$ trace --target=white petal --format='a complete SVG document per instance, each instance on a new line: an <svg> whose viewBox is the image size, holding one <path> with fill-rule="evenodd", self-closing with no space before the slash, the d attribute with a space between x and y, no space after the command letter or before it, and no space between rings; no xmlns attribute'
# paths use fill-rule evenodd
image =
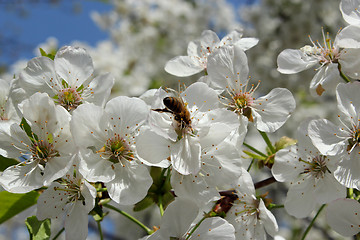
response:
<svg viewBox="0 0 360 240"><path fill-rule="evenodd" d="M47 136L44 136L44 130L53 133L59 129L59 123L57 117L57 112L54 101L45 93L40 93L38 92L34 94L28 99L24 100L21 104L23 114L24 118L28 121L32 131L37 134L40 139L46 139ZM64 119L61 115L60 117L62 120L66 119L68 123L70 119L70 115L67 113Z"/></svg>
<svg viewBox="0 0 360 240"><path fill-rule="evenodd" d="M84 101L93 103L96 105L103 107L107 101L110 95L112 87L113 87L114 83L114 78L110 73L106 74L100 75L96 77L90 82L89 86L84 88L84 92L81 96L86 96L88 95L89 97L84 98Z"/></svg>
<svg viewBox="0 0 360 240"><path fill-rule="evenodd" d="M359 157L360 147L356 147L350 154L350 159L349 156L345 156L338 166L334 173L335 178L342 184L347 187L350 188L355 188L359 189L360 187L360 164Z"/></svg>
<svg viewBox="0 0 360 240"><path fill-rule="evenodd" d="M220 195L215 187L209 187L205 181L203 177L197 176L196 177L191 174L187 175L182 175L176 172L173 172L171 178L171 185L174 189L175 194L179 197L184 198L191 200L196 200L199 207L203 206L211 201L215 201L220 199Z"/></svg>
<svg viewBox="0 0 360 240"><path fill-rule="evenodd" d="M54 157L50 159L49 159L45 166L43 178L44 185L50 185L52 181L64 176L69 170L72 165L73 161L73 157L70 155L64 155L66 156Z"/></svg>
<svg viewBox="0 0 360 240"><path fill-rule="evenodd" d="M196 83L191 84L181 95L184 100L184 101L189 104L187 106L190 112L191 116L192 116L198 111L202 112L206 112L210 110L218 108L218 95L215 90L214 90L204 83L200 82L196 82Z"/></svg>
<svg viewBox="0 0 360 240"><path fill-rule="evenodd" d="M360 48L348 48L341 51L341 56L339 60L340 65L341 63L341 68L344 74L349 77L356 79L360 78L360 61L358 57L360 53ZM357 47L360 47L360 43L359 46ZM359 27L358 30L360 30Z"/></svg>
<svg viewBox="0 0 360 240"><path fill-rule="evenodd" d="M165 211L161 221L160 229L167 229L169 236L165 239L169 239L170 236L177 237L182 237L186 233L190 226L190 225L194 220L198 214L199 210L195 203L192 201L180 198L176 198L176 200L169 204Z"/></svg>
<svg viewBox="0 0 360 240"><path fill-rule="evenodd" d="M310 118L302 122L301 123L298 128L295 134L295 139L298 141L297 144L300 147L298 148L299 154L300 156L304 157L304 155L309 155L315 156L320 154L318 149L313 145L310 138L309 137L308 130L310 121L314 119Z"/></svg>
<svg viewBox="0 0 360 240"><path fill-rule="evenodd" d="M327 213L326 215L327 221L331 228L343 236L350 237L356 234L360 231L360 204L356 200L350 199L339 199L330 203L327 207Z"/></svg>
<svg viewBox="0 0 360 240"><path fill-rule="evenodd" d="M86 148L91 146L95 146L98 150L103 147L107 139L107 136L105 130L107 126L108 122L103 118L106 116L102 108L93 104L82 104L74 110L72 114L72 118L70 123L71 127L71 132L73 133L74 141L78 146Z"/></svg>
<svg viewBox="0 0 360 240"><path fill-rule="evenodd" d="M235 236L234 234L235 230L233 226L224 219L223 219L219 217L211 217L213 218L209 218L205 219L193 233L190 238L192 240L215 240L219 239L226 240L235 240Z"/></svg>
<svg viewBox="0 0 360 240"><path fill-rule="evenodd" d="M360 46L360 33L359 35L360 26L352 25L348 25L350 26L347 26L340 31L336 37L335 40L334 44L341 48L359 48ZM358 18L360 24L360 17L359 19Z"/></svg>
<svg viewBox="0 0 360 240"><path fill-rule="evenodd" d="M55 95L51 87L55 87L58 83L61 87L61 82L57 79L55 71L54 62L47 57L37 57L32 59L28 62L27 66L20 74L19 81L21 86L31 95L36 92L39 91L48 93L52 98Z"/></svg>
<svg viewBox="0 0 360 240"><path fill-rule="evenodd" d="M340 3L340 10L345 21L349 24L355 25L359 25L360 23L360 14L358 10L359 6L359 1L355 0L342 0Z"/></svg>
<svg viewBox="0 0 360 240"><path fill-rule="evenodd" d="M235 145L227 141L225 141L207 150L205 155L205 150L203 150L202 157L202 165L201 170L207 174L203 177L207 180L206 181L209 186L219 187L224 186L231 182L235 179L239 178L242 172L242 160L240 154L237 150Z"/></svg>
<svg viewBox="0 0 360 240"><path fill-rule="evenodd" d="M85 49L79 47L65 46L59 49L54 59L55 69L59 76L63 79L72 87L78 88L90 77L94 70L92 60L90 56Z"/></svg>
<svg viewBox="0 0 360 240"><path fill-rule="evenodd" d="M207 115L198 122L196 126L196 130L198 131L197 135L199 135L201 145L203 148L212 146L222 142L225 138L229 136L231 132L235 131L239 126L238 116L234 113L225 109L214 109L216 110L209 111Z"/></svg>
<svg viewBox="0 0 360 240"><path fill-rule="evenodd" d="M314 120L309 123L309 136L315 147L324 155L335 155L340 153L344 151L346 138L346 133L340 130L339 128L329 121L325 119L321 119L319 120Z"/></svg>
<svg viewBox="0 0 360 240"><path fill-rule="evenodd" d="M82 201L76 201L72 207L70 212L66 215L65 222L65 229L66 239L73 239L84 240L87 238L88 232L88 213L82 203Z"/></svg>
<svg viewBox="0 0 360 240"><path fill-rule="evenodd" d="M23 166L19 165L10 166L1 174L0 178L0 182L6 191L14 193L26 193L43 186L43 183L40 169L34 161L33 163L29 163Z"/></svg>
<svg viewBox="0 0 360 240"><path fill-rule="evenodd" d="M114 164L113 164L109 161L102 158L97 154L95 154L89 149L83 149L85 150L80 150L80 155L79 171L83 176L85 179L91 182L98 182L96 181L108 182L114 179L115 178L115 174L113 168Z"/></svg>
<svg viewBox="0 0 360 240"><path fill-rule="evenodd" d="M346 187L342 185L334 178L333 174L326 172L323 178L320 178L316 183L315 191L314 191L317 202L321 204L328 203L339 198L342 198L346 197Z"/></svg>
<svg viewBox="0 0 360 240"><path fill-rule="evenodd" d="M303 218L309 215L315 208L316 204L314 192L314 179L307 177L307 179L302 179L298 181L292 183L292 185L289 190L284 204L285 209L289 214L298 218Z"/></svg>
<svg viewBox="0 0 360 240"><path fill-rule="evenodd" d="M278 56L277 61L278 67L278 71L284 74L292 74L297 73L310 68L314 66L318 61L317 59L309 57L306 54L299 50L291 49L284 49Z"/></svg>
<svg viewBox="0 0 360 240"><path fill-rule="evenodd" d="M339 110L344 114L347 121L352 124L356 124L358 122L360 110L360 97L359 93L360 89L360 82L353 82L351 83L340 83L337 88L336 90L336 94L338 105Z"/></svg>
<svg viewBox="0 0 360 240"><path fill-rule="evenodd" d="M262 199L260 199L259 208L260 212L259 217L261 222L262 221L264 225L266 231L270 236L274 237L278 230L278 225L274 216L266 207Z"/></svg>
<svg viewBox="0 0 360 240"><path fill-rule="evenodd" d="M67 203L68 198L68 194L67 191L63 191L64 187L60 184L57 182L53 182L39 197L37 201L37 213L36 215L39 220L43 220L47 218L55 218L60 219L64 213L64 208Z"/></svg>
<svg viewBox="0 0 360 240"><path fill-rule="evenodd" d="M137 153L141 159L139 159L146 164L150 163L150 165L155 165L167 159L170 155L170 141L161 136L157 134L153 131L149 129L147 129L140 132L136 139L136 149Z"/></svg>
<svg viewBox="0 0 360 240"><path fill-rule="evenodd" d="M315 97L322 94L322 93L317 91L318 87L321 85L325 92L326 91L331 94L333 94L338 84L339 83L343 81L339 74L338 69L337 70L338 66L337 64L329 64L319 69L313 78L310 83L310 93Z"/></svg>
<svg viewBox="0 0 360 240"><path fill-rule="evenodd" d="M153 182L148 170L145 166L136 164L125 164L124 167L119 164L114 164L115 168L114 171L116 175L114 179L106 184L111 199L118 203L122 205L131 205L136 203L143 199L147 194L148 189L149 189Z"/></svg>
<svg viewBox="0 0 360 240"><path fill-rule="evenodd" d="M0 147L3 151L4 156L10 158L17 158L21 156L25 153L29 151L28 146L31 146L32 144L31 140L28 137L25 131L16 123L15 123L10 126L10 134L5 131L0 130Z"/></svg>
<svg viewBox="0 0 360 240"><path fill-rule="evenodd" d="M201 41L203 47L211 47L216 45L220 40L215 32L214 32L210 30L204 30L201 35L200 41Z"/></svg>
<svg viewBox="0 0 360 240"><path fill-rule="evenodd" d="M232 47L229 46L221 48L217 51L209 56L208 61L208 73L210 78L211 86L218 90L225 90L227 86L231 89L237 89L241 83L245 83L248 79L248 74L249 70L248 65L247 58L245 54L242 49L238 46Z"/></svg>
<svg viewBox="0 0 360 240"><path fill-rule="evenodd" d="M243 167L241 173L241 174L236 183L234 186L239 198L244 197L246 197L246 199L251 199L255 195L255 191L254 184L252 180L251 176Z"/></svg>
<svg viewBox="0 0 360 240"><path fill-rule="evenodd" d="M292 181L298 177L300 173L304 171L303 165L299 160L299 158L297 152L297 147L296 146L292 146L289 148L282 149L277 152L275 156L275 161L271 171L276 180L282 182Z"/></svg>
<svg viewBox="0 0 360 240"><path fill-rule="evenodd" d="M131 133L143 124L147 118L147 116L149 113L150 109L146 103L142 100L138 98L131 98L124 96L120 96L110 100L105 107L105 111L108 113L110 126L114 132L120 134L118 135L123 136L128 133Z"/></svg>
<svg viewBox="0 0 360 240"><path fill-rule="evenodd" d="M184 77L191 76L202 71L204 69L195 58L193 58L190 56L178 56L168 61L165 66L165 71L172 75L180 77Z"/></svg>
<svg viewBox="0 0 360 240"><path fill-rule="evenodd" d="M199 170L201 166L200 156L201 152L201 147L198 138L193 137L185 135L182 139L175 143L170 145L171 153L171 161L174 169L180 173L184 175L192 174L196 174Z"/></svg>
<svg viewBox="0 0 360 240"><path fill-rule="evenodd" d="M253 112L255 119L255 125L258 130L266 132L273 132L280 128L286 121L294 110L296 105L295 100L291 92L284 88L274 88L266 95L257 99L254 101Z"/></svg>
<svg viewBox="0 0 360 240"><path fill-rule="evenodd" d="M236 41L235 45L240 47L241 49L245 51L255 46L259 41L259 39L255 38L241 38L237 43Z"/></svg>

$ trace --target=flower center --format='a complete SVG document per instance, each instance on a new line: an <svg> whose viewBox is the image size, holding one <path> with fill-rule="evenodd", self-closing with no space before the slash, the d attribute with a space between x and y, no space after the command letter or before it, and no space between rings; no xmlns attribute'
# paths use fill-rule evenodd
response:
<svg viewBox="0 0 360 240"><path fill-rule="evenodd" d="M58 97L58 103L62 106L69 111L70 111L76 108L81 104L82 104L82 99L79 93L77 92L75 88L67 88L59 90L57 97Z"/></svg>
<svg viewBox="0 0 360 240"><path fill-rule="evenodd" d="M258 218L259 213L259 209L258 208L260 201L257 199L253 199L252 203L240 201L243 205L243 209L235 213L235 216L241 215L241 219L244 219L244 217L250 217L254 215L256 215Z"/></svg>
<svg viewBox="0 0 360 240"><path fill-rule="evenodd" d="M123 138L116 134L113 138L107 139L105 146L96 152L99 153L101 157L105 158L114 163L119 163L123 159L130 161L134 160L134 154L130 147L129 143Z"/></svg>
<svg viewBox="0 0 360 240"><path fill-rule="evenodd" d="M54 145L46 141L42 140L37 140L39 141L34 141L31 147L30 146L30 151L34 160L40 162L38 163L44 166L45 166L49 159L53 158L54 157L60 156L58 152L54 149Z"/></svg>
<svg viewBox="0 0 360 240"><path fill-rule="evenodd" d="M300 49L302 51L308 56L312 56L318 59L321 66L331 63L338 63L338 60L340 56L340 49L335 46L332 42L327 32L326 36L322 30L323 38L323 47L319 42L319 41L314 42L309 36L311 42L312 42L313 46L311 46L307 45Z"/></svg>
<svg viewBox="0 0 360 240"><path fill-rule="evenodd" d="M232 97L232 101L230 104L230 110L231 110L239 114L241 114L247 117L249 121L253 122L253 118L250 106L253 104L253 100L254 100L251 93L247 92L243 93L237 93Z"/></svg>
<svg viewBox="0 0 360 240"><path fill-rule="evenodd" d="M350 152L357 146L360 147L360 128L359 128L355 126L354 127L352 133L352 139L351 137L348 141L349 145L347 147L347 151Z"/></svg>
<svg viewBox="0 0 360 240"><path fill-rule="evenodd" d="M310 162L305 161L301 159L299 160L308 164L310 166L306 168L305 168L303 173L310 173L316 178L323 178L326 172L331 173L329 169L328 169L326 165L327 161L327 157L322 155L318 155L318 156L313 157L312 161Z"/></svg>

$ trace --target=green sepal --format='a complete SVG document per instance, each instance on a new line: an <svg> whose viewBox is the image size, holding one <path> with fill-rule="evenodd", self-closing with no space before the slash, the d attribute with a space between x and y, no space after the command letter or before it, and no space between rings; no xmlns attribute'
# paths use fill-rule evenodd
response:
<svg viewBox="0 0 360 240"><path fill-rule="evenodd" d="M19 194L11 193L6 191L2 191L1 193L0 191L0 224L6 221L21 212L37 203L37 200L40 194L38 192L34 191L29 192L24 194Z"/></svg>
<svg viewBox="0 0 360 240"><path fill-rule="evenodd" d="M259 155L258 155L246 150L243 150L244 153L250 157L254 159L263 160L264 160L267 158Z"/></svg>
<svg viewBox="0 0 360 240"><path fill-rule="evenodd" d="M133 209L135 211L141 211L149 207L154 204L153 196L151 196L148 194L145 198L140 201L141 202L136 203Z"/></svg>
<svg viewBox="0 0 360 240"><path fill-rule="evenodd" d="M54 60L55 56L55 52L54 54L50 53L48 54L41 48L39 48L41 56L47 57L51 59L52 60Z"/></svg>
<svg viewBox="0 0 360 240"><path fill-rule="evenodd" d="M35 217L37 216L31 216L33 217L28 217L25 222L26 225L30 235L30 240L46 240L50 239L51 231L51 221L50 219L46 219L42 221L40 221Z"/></svg>
<svg viewBox="0 0 360 240"><path fill-rule="evenodd" d="M153 180L153 183L149 189L146 197L135 205L133 210L136 211L140 211L145 209L150 206L154 203L159 204L159 198L161 195L162 205L164 209L165 209L169 203L173 201L174 197L171 191L172 188L170 182L170 176L164 176L167 171L169 175L170 173L171 172L167 169L163 169L158 167L151 167L150 172L150 174Z"/></svg>
<svg viewBox="0 0 360 240"><path fill-rule="evenodd" d="M38 139L36 135L37 134L35 134L31 131L31 127L30 126L27 122L25 118L23 117L21 121L20 126L25 132L30 139L34 141L35 140L37 141Z"/></svg>
<svg viewBox="0 0 360 240"><path fill-rule="evenodd" d="M90 211L89 215L91 215L93 217L95 221L99 222L103 220L104 218L109 212L104 212L102 207L103 206L99 205L99 198L96 198L95 205L95 207Z"/></svg>

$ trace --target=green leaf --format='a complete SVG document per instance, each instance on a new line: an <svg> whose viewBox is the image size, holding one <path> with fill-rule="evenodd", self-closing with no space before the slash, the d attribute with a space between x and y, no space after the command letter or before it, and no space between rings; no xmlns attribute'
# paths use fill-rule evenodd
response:
<svg viewBox="0 0 360 240"><path fill-rule="evenodd" d="M51 226L51 221L50 219L46 219L42 221L40 221L35 217L37 216L33 216L26 219L25 223L28 229L30 235L30 239L33 240L46 240L50 239L51 231L50 224Z"/></svg>
<svg viewBox="0 0 360 240"><path fill-rule="evenodd" d="M15 165L19 163L20 162L14 159L4 157L0 155L0 171L3 171L10 166Z"/></svg>
<svg viewBox="0 0 360 240"><path fill-rule="evenodd" d="M38 192L34 191L24 194L20 194L10 193L5 191L1 191L3 192L0 192L0 224L6 221L12 217L23 211L28 208L36 204L38 198L40 194Z"/></svg>

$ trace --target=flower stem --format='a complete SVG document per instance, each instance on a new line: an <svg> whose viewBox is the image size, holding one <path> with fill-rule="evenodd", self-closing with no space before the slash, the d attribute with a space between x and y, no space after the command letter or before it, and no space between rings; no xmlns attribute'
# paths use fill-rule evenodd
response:
<svg viewBox="0 0 360 240"><path fill-rule="evenodd" d="M258 130L262 137L266 143L271 152L271 153L275 153L276 152L274 147L271 142L266 133L259 130Z"/></svg>
<svg viewBox="0 0 360 240"><path fill-rule="evenodd" d="M163 204L162 197L163 199L162 195L159 195L158 198L158 204L160 212L160 215L163 216L164 212Z"/></svg>
<svg viewBox="0 0 360 240"><path fill-rule="evenodd" d="M254 152L266 158L268 156L265 154L253 147L244 142L243 145L245 146Z"/></svg>
<svg viewBox="0 0 360 240"><path fill-rule="evenodd" d="M275 204L269 204L268 208L267 206L268 210L279 208L284 208L284 205L280 205L279 203L279 205Z"/></svg>
<svg viewBox="0 0 360 240"><path fill-rule="evenodd" d="M103 240L103 235L101 225L101 221L96 221L97 223L99 233L100 237L101 240Z"/></svg>
<svg viewBox="0 0 360 240"><path fill-rule="evenodd" d="M312 227L315 221L319 215L322 210L323 210L326 205L327 204L323 204L318 211L313 219L310 223L306 230L305 231L301 239L302 240L304 240L306 236Z"/></svg>
<svg viewBox="0 0 360 240"><path fill-rule="evenodd" d="M129 219L135 223L143 229L149 235L153 233L153 231L149 228L147 227L137 219L132 216L129 214L113 206L108 204L104 204L103 206L113 210L121 214Z"/></svg>
<svg viewBox="0 0 360 240"><path fill-rule="evenodd" d="M186 238L187 239L191 238L190 237L199 226L207 217L205 215L194 227L189 233Z"/></svg>
<svg viewBox="0 0 360 240"><path fill-rule="evenodd" d="M339 73L342 78L346 83L351 82L347 76L342 72L341 67L341 65L342 64L338 63L338 67Z"/></svg>
<svg viewBox="0 0 360 240"><path fill-rule="evenodd" d="M56 240L62 233L63 231L64 233L65 228L63 227L54 237L52 240Z"/></svg>

